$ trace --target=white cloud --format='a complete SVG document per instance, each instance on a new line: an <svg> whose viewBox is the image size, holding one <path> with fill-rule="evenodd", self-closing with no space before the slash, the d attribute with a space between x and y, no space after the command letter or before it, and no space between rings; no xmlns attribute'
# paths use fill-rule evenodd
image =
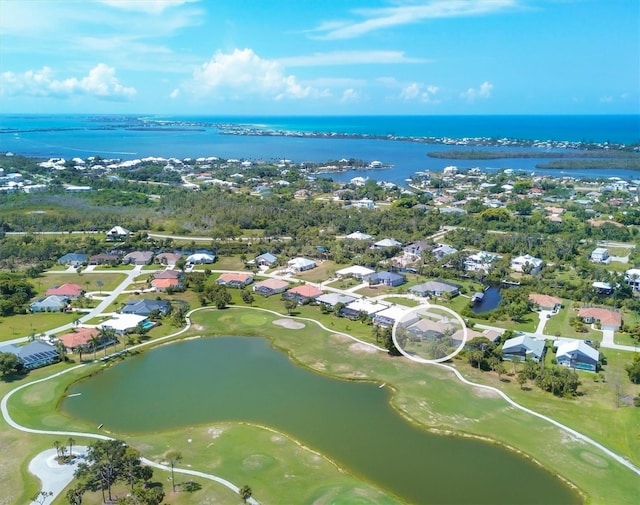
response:
<svg viewBox="0 0 640 505"><path fill-rule="evenodd" d="M400 98L407 101L419 101L425 103L435 103L439 101L435 99L435 96L439 90L438 86L430 85L425 85L417 82L413 82L403 88L400 93Z"/></svg>
<svg viewBox="0 0 640 505"><path fill-rule="evenodd" d="M40 96L46 96L66 98L77 95L85 95L107 100L127 100L136 94L135 88L122 85L115 76L115 69L104 64L100 63L90 70L88 74L81 78L72 77L61 80L55 79L52 69L46 66L39 70L29 70L21 74L12 72L5 72L0 75L0 94L13 95Z"/></svg>
<svg viewBox="0 0 640 505"><path fill-rule="evenodd" d="M612 103L614 99L613 98L612 96L604 96L600 97L600 102L603 103Z"/></svg>
<svg viewBox="0 0 640 505"><path fill-rule="evenodd" d="M169 98L174 99L176 99L180 94L180 89L176 88L169 94Z"/></svg>
<svg viewBox="0 0 640 505"><path fill-rule="evenodd" d="M485 80L478 88L468 88L465 92L460 93L460 98L467 101L471 103L479 99L486 99L490 97L494 85Z"/></svg>
<svg viewBox="0 0 640 505"><path fill-rule="evenodd" d="M230 53L216 52L212 58L194 71L192 81L187 84L187 88L200 95L214 95L218 97L239 99L245 96L255 95L272 98L276 100L327 96L326 92L301 83L294 75L285 75L283 66L275 60L269 60L261 58L250 49L236 49Z"/></svg>
<svg viewBox="0 0 640 505"><path fill-rule="evenodd" d="M516 6L518 0L433 0L420 3L406 3L389 7L361 9L356 9L351 12L359 19L346 21L331 21L323 23L310 32L320 34L316 37L323 39L344 39L362 36L370 32L402 25L417 23L427 19L478 16L502 11Z"/></svg>
<svg viewBox="0 0 640 505"><path fill-rule="evenodd" d="M127 11L140 12L151 14L161 14L166 9L193 2L199 0L98 0L98 2L109 6Z"/></svg>
<svg viewBox="0 0 640 505"><path fill-rule="evenodd" d="M386 64L409 63L424 63L429 61L423 59L407 57L403 51L375 50L368 51L339 51L319 53L308 55L293 57L287 57L277 60L280 64L287 67L326 66L364 64Z"/></svg>
<svg viewBox="0 0 640 505"><path fill-rule="evenodd" d="M340 103L352 103L360 101L361 97L360 95L357 91L352 88L347 88L349 89L344 90L342 94L342 96L340 100Z"/></svg>

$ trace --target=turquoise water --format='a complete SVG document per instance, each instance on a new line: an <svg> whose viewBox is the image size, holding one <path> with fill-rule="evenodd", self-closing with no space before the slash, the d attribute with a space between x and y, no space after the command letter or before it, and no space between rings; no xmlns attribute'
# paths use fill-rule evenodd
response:
<svg viewBox="0 0 640 505"><path fill-rule="evenodd" d="M98 424L113 432L148 432L216 422L247 421L275 428L329 457L341 466L414 504L577 504L580 499L554 476L526 459L496 445L472 439L433 435L404 421L389 405L389 391L374 384L342 381L325 377L294 365L284 353L272 349L264 338L226 337L187 341L156 349L118 364L72 387L68 394L82 393L64 400L62 407L65 413ZM166 398L171 398L171 409L166 409Z"/></svg>

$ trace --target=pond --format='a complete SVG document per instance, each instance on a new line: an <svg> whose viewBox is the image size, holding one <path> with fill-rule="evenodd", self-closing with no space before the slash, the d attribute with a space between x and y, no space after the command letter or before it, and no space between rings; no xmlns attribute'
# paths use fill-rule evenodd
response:
<svg viewBox="0 0 640 505"><path fill-rule="evenodd" d="M429 504L578 504L580 498L553 475L530 461L498 445L472 439L431 434L405 421L389 404L390 391L375 384L332 379L295 365L284 353L271 348L267 339L244 337L221 337L187 341L161 347L125 361L72 386L68 393L81 395L65 399L62 405L63 412L116 432L151 432L213 422L246 421L268 426L288 434L302 443L324 454L344 468L412 503ZM167 398L171 398L171 408L166 408Z"/></svg>
<svg viewBox="0 0 640 505"><path fill-rule="evenodd" d="M490 311L496 309L502 300L502 296L499 289L496 287L490 286L484 291L482 301L475 303L472 307L472 311L475 313L481 313Z"/></svg>

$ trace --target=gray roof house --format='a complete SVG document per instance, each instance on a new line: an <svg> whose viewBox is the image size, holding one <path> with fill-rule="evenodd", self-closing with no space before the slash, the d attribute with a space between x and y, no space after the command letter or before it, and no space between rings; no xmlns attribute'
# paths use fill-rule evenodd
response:
<svg viewBox="0 0 640 505"><path fill-rule="evenodd" d="M69 303L69 299L65 297L57 295L52 295L42 299L37 300L30 304L30 312L58 312L63 310Z"/></svg>
<svg viewBox="0 0 640 505"><path fill-rule="evenodd" d="M72 266L76 267L83 264L83 263L87 262L88 258L87 254L79 253L68 253L58 258L58 264Z"/></svg>
<svg viewBox="0 0 640 505"><path fill-rule="evenodd" d="M354 301L356 298L352 296L332 292L324 294L316 298L316 301L330 307L334 307L339 303L346 305Z"/></svg>
<svg viewBox="0 0 640 505"><path fill-rule="evenodd" d="M451 296L455 296L459 294L460 286L458 285L438 280L430 281L409 288L410 292L419 296L441 296L447 293Z"/></svg>
<svg viewBox="0 0 640 505"><path fill-rule="evenodd" d="M126 264L143 265L147 265L151 263L155 254L151 251L134 251L124 256L122 262Z"/></svg>
<svg viewBox="0 0 640 505"><path fill-rule="evenodd" d="M509 339L504 342L502 350L504 360L521 360L530 359L537 362L541 361L543 359L545 352L545 341L533 339L533 338L526 335L520 336Z"/></svg>
<svg viewBox="0 0 640 505"><path fill-rule="evenodd" d="M271 253L267 252L256 257L254 261L257 265L262 266L270 266L274 265L277 261L277 257Z"/></svg>
<svg viewBox="0 0 640 505"><path fill-rule="evenodd" d="M404 284L406 280L405 276L397 273L386 271L380 271L372 274L366 277L366 279L370 285L382 285L395 287Z"/></svg>
<svg viewBox="0 0 640 505"><path fill-rule="evenodd" d="M171 308L170 301L164 300L142 299L140 300L133 300L126 302L121 311L124 314L134 314L144 316L148 316L155 311L163 315L167 314Z"/></svg>
<svg viewBox="0 0 640 505"><path fill-rule="evenodd" d="M20 359L25 369L32 369L48 365L60 361L60 357L59 353L54 346L40 341L34 341L22 346L18 346L13 344L0 347L0 352L5 353L10 353L15 355Z"/></svg>

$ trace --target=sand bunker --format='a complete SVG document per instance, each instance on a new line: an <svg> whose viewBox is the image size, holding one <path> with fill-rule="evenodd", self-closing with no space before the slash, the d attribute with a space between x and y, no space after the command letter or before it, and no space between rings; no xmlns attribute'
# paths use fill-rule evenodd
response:
<svg viewBox="0 0 640 505"><path fill-rule="evenodd" d="M273 321L273 324L276 325L281 326L288 329L300 329L305 328L305 324L302 323L291 319L283 318L285 319L280 319Z"/></svg>
<svg viewBox="0 0 640 505"><path fill-rule="evenodd" d="M349 350L353 352L364 353L375 353L379 351L374 347L363 343L355 343L349 346Z"/></svg>

